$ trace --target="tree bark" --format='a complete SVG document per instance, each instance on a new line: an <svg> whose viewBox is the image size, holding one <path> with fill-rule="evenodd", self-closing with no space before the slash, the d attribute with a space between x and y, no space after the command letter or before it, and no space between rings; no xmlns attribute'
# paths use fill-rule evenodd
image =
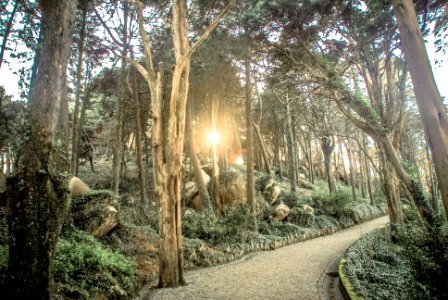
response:
<svg viewBox="0 0 448 300"><path fill-rule="evenodd" d="M368 191L370 202L371 205L375 205L375 198L374 198L370 171L369 162L367 158L367 139L365 135L363 133L362 137L363 141L364 155L364 161L366 177Z"/></svg>
<svg viewBox="0 0 448 300"><path fill-rule="evenodd" d="M247 167L246 190L247 202L250 206L252 210L255 228L259 227L258 226L256 216L255 188L254 185L254 164L253 149L252 128L252 124L251 105L252 101L251 96L251 80L249 48L247 50L245 61L245 108L246 130L246 147Z"/></svg>
<svg viewBox="0 0 448 300"><path fill-rule="evenodd" d="M431 162L431 155L429 149L429 148L426 144L425 149L425 151L427 163L427 180L430 191L431 197L431 203L435 213L437 213L439 208L438 205L438 196L436 190L436 186L434 178L434 173L433 166Z"/></svg>
<svg viewBox="0 0 448 300"><path fill-rule="evenodd" d="M136 162L138 167L139 177L139 183L140 197L141 201L144 205L148 204L148 200L147 181L147 175L143 159L142 141L141 116L141 107L139 89L139 85L137 75L135 70L132 70L131 75L131 83L132 87L131 89L134 102L135 129L136 158ZM133 60L133 53L131 48L131 57Z"/></svg>
<svg viewBox="0 0 448 300"><path fill-rule="evenodd" d="M393 0L394 12L399 28L401 43L410 72L416 97L417 103L425 131L426 139L431 149L433 162L435 167L438 183L444 205L446 215L448 216L448 123L447 112L437 87L435 81L430 65L424 42L412 0Z"/></svg>
<svg viewBox="0 0 448 300"><path fill-rule="evenodd" d="M123 23L122 50L121 73L119 87L119 95L117 99L114 129L115 143L113 153L112 167L113 179L113 191L116 197L118 196L120 187L121 175L123 160L123 130L124 108L124 103L126 95L126 80L127 76L126 71L126 62L125 58L128 51L128 26L129 4L124 2L123 16L124 18Z"/></svg>
<svg viewBox="0 0 448 300"><path fill-rule="evenodd" d="M54 0L52 1L40 1L42 16L42 39L39 45L39 57L36 76L31 87L29 109L30 137L22 148L17 163L16 174L8 179L7 191L9 232L9 257L6 290L6 298L39 299L51 299L52 281L52 262L58 237L67 211L69 200L67 181L63 174L69 171L69 163L64 155L68 152L67 141L67 117L61 115L61 111L66 112L67 103L64 97L66 72L73 32L77 1L68 1Z"/></svg>
<svg viewBox="0 0 448 300"><path fill-rule="evenodd" d="M438 224L438 221L434 211L425 197L423 193L423 188L413 179L408 175L404 169L396 152L391 142L388 138L383 136L384 137L378 137L384 147L385 152L390 162L394 168L399 178L411 195L416 206L422 218L430 228Z"/></svg>
<svg viewBox="0 0 448 300"><path fill-rule="evenodd" d="M329 191L331 193L335 193L336 191L336 186L334 178L332 171L331 160L331 155L334 151L335 145L334 137L326 135L321 138L321 147L324 155L324 159L325 169L327 180Z"/></svg>
<svg viewBox="0 0 448 300"><path fill-rule="evenodd" d="M288 152L288 174L291 185L291 192L297 192L297 180L295 168L296 168L296 163L295 148L292 129L292 113L290 107L290 100L286 99L285 107L286 111L286 132Z"/></svg>
<svg viewBox="0 0 448 300"><path fill-rule="evenodd" d="M381 159L380 157L382 177L383 190L385 194L387 200L389 219L390 217L391 224L397 225L398 224L403 224L404 220L404 216L402 210L400 199L398 197L393 179L395 174L390 162L385 155L384 151L380 151Z"/></svg>
<svg viewBox="0 0 448 300"><path fill-rule="evenodd" d="M353 158L351 146L348 141L345 145L347 151L348 157L349 162L350 176L349 175L351 187L353 200L356 201L357 199L356 190L356 186L355 171L353 163Z"/></svg>
<svg viewBox="0 0 448 300"><path fill-rule="evenodd" d="M80 104L81 86L83 67L85 36L86 20L88 3L83 3L82 19L81 30L79 39L78 44L78 50L79 52L78 57L76 79L76 86L75 103L73 115L72 132L71 167L71 173L77 176L78 172L78 156L79 142L80 136L78 133L80 132L79 127L79 110Z"/></svg>
<svg viewBox="0 0 448 300"><path fill-rule="evenodd" d="M261 132L259 126L255 123L253 122L252 124L255 130L255 131L260 147L264 162L265 166L265 169L266 173L271 174L272 174L272 170L268 155L266 149L265 145L262 138Z"/></svg>

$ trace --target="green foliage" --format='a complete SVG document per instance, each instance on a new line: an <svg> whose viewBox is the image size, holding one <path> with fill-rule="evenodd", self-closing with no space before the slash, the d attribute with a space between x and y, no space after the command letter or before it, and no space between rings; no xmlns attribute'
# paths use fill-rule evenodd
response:
<svg viewBox="0 0 448 300"><path fill-rule="evenodd" d="M441 227L436 227L429 231L424 226L420 227L415 225L399 228L395 234L404 249L404 254L410 262L412 267L412 272L417 282L417 289L418 293L416 294L418 299L448 299L448 282L446 279L448 275L448 229L446 224Z"/></svg>
<svg viewBox="0 0 448 300"><path fill-rule="evenodd" d="M56 249L56 255L54 261L54 276L56 284L56 295L61 298L91 299L101 297L109 299L128 299L135 295L134 278L134 263L119 253L115 253L105 247L93 237L77 229L72 228L66 230L59 240Z"/></svg>
<svg viewBox="0 0 448 300"><path fill-rule="evenodd" d="M268 219L269 220L264 220L259 223L259 233L266 235L272 236L285 237L289 235L300 235L308 232L311 230L308 228L302 227L295 224L290 223L286 222L279 222L274 220Z"/></svg>
<svg viewBox="0 0 448 300"><path fill-rule="evenodd" d="M6 273L8 265L9 251L9 246L7 245L1 245L0 243L0 287L2 287L4 283Z"/></svg>
<svg viewBox="0 0 448 300"><path fill-rule="evenodd" d="M330 216L324 215L317 215L316 217L315 215L314 222L316 227L322 229L326 229L335 228L339 226L339 222L334 218Z"/></svg>
<svg viewBox="0 0 448 300"><path fill-rule="evenodd" d="M424 223L415 205L410 205L409 201L405 201L401 200L402 204L403 202L402 209L403 213L405 217L406 223L410 225L424 226Z"/></svg>
<svg viewBox="0 0 448 300"><path fill-rule="evenodd" d="M397 245L393 244L378 230L363 237L347 250L345 255L347 262L344 270L354 287L357 293L367 299L415 299L414 278L411 269L411 263L404 254L404 249Z"/></svg>
<svg viewBox="0 0 448 300"><path fill-rule="evenodd" d="M77 197L72 198L72 205L75 207L86 203L93 199L104 198L114 198L112 191L108 190L91 190L90 192L84 195Z"/></svg>
<svg viewBox="0 0 448 300"><path fill-rule="evenodd" d="M288 216L288 222L301 226L308 227L312 227L314 224L314 214L307 211L302 207L301 206L297 206L292 208Z"/></svg>
<svg viewBox="0 0 448 300"><path fill-rule="evenodd" d="M186 238L193 239L198 239L210 241L217 241L222 237L224 233L224 229L218 225L218 219L211 214L208 210L204 210L197 212L190 209L185 215L182 221L182 228L183 234Z"/></svg>
<svg viewBox="0 0 448 300"><path fill-rule="evenodd" d="M272 180L272 176L270 175L261 175L263 176L256 177L255 182L255 189L260 190L258 191L263 191L265 188L267 183L271 180Z"/></svg>
<svg viewBox="0 0 448 300"><path fill-rule="evenodd" d="M344 191L340 191L332 194L323 194L323 193L313 196L314 206L318 213L322 214L331 215L329 216L339 217L343 215L350 215L349 205L353 203L352 197L350 193Z"/></svg>
<svg viewBox="0 0 448 300"><path fill-rule="evenodd" d="M182 223L184 236L191 239L200 239L208 241L210 244L214 245L225 242L230 243L237 243L244 242L247 237L247 233L255 230L253 217L250 208L246 205L242 205L234 208L229 208L224 210L224 215L219 219L212 215L206 210L199 212L190 211L184 218Z"/></svg>
<svg viewBox="0 0 448 300"><path fill-rule="evenodd" d="M298 206L302 202L298 195L295 193L288 191L282 191L279 196L278 200L276 201L281 202L282 202L286 205L291 208Z"/></svg>
<svg viewBox="0 0 448 300"><path fill-rule="evenodd" d="M3 155L9 155L14 156L18 152L26 134L26 120L25 115L26 111L25 107L26 103L22 101L13 101L12 97L5 94L4 87L0 86L0 152ZM10 158L14 161L14 157Z"/></svg>
<svg viewBox="0 0 448 300"><path fill-rule="evenodd" d="M367 203L357 203L354 205L350 205L349 207L349 211L350 211L349 215L353 220L354 222L359 224L360 223L365 221L373 217L381 214L380 210L376 207L372 206Z"/></svg>

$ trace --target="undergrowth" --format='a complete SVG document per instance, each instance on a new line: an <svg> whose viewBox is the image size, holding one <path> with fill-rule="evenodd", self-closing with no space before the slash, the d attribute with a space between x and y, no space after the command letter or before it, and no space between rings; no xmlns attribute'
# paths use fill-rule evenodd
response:
<svg viewBox="0 0 448 300"><path fill-rule="evenodd" d="M55 298L58 299L128 299L135 295L134 284L134 263L121 254L112 251L106 248L93 237L78 229L70 228L65 231L61 236L56 247L56 255L54 261L54 277L56 284Z"/></svg>
<svg viewBox="0 0 448 300"><path fill-rule="evenodd" d="M414 284L414 279L409 259L404 254L404 249L398 245L393 244L378 230L370 234L366 235L359 240L351 247L347 250L345 255L347 262L344 270L354 287L357 293L367 299L412 299L415 294Z"/></svg>

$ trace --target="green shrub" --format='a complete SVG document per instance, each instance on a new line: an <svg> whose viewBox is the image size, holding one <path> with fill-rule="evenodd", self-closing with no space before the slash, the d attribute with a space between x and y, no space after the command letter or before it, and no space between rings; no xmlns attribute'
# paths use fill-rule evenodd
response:
<svg viewBox="0 0 448 300"><path fill-rule="evenodd" d="M223 217L219 219L219 223L226 228L227 234L233 234L237 233L241 231L251 231L255 230L254 218L250 208L248 205L241 205L239 206L225 209Z"/></svg>
<svg viewBox="0 0 448 300"><path fill-rule="evenodd" d="M270 175L263 175L258 177L257 177L254 184L255 188L256 189L260 191L264 191L265 188L267 183L271 180L272 180L272 176Z"/></svg>
<svg viewBox="0 0 448 300"><path fill-rule="evenodd" d="M205 240L210 242L214 242L223 236L224 232L223 228L218 224L218 219L214 216L207 210L203 210L198 212L193 210L189 210L185 215L182 221L182 228L183 234L186 238L193 239L198 239Z"/></svg>
<svg viewBox="0 0 448 300"><path fill-rule="evenodd" d="M71 228L66 230L59 240L56 249L56 253L54 261L54 276L56 284L56 298L66 299L70 298L83 299L91 299L100 297L110 299L130 299L135 295L134 278L134 263L119 253L115 253L105 247L93 237L80 230Z"/></svg>
<svg viewBox="0 0 448 300"><path fill-rule="evenodd" d="M446 226L439 227L429 230L423 227L414 226L399 228L396 232L396 236L401 244L405 249L404 253L411 263L412 268L412 272L417 282L418 288L418 297L421 299L448 299L448 282L446 278L448 277L448 230Z"/></svg>
<svg viewBox="0 0 448 300"><path fill-rule="evenodd" d="M411 263L404 254L404 248L392 243L378 230L364 236L354 244L346 251L345 255L347 262L344 270L354 287L357 293L367 299L415 299L415 293L414 278L411 269Z"/></svg>
<svg viewBox="0 0 448 300"><path fill-rule="evenodd" d="M225 209L223 214L219 219L212 215L206 210L198 212L194 211L190 211L183 219L183 230L184 236L190 239L199 239L204 240L213 245L225 243L238 243L245 242L248 236L248 232L255 232L255 227L253 215L250 209L247 205L242 205L237 207Z"/></svg>
<svg viewBox="0 0 448 300"><path fill-rule="evenodd" d="M339 226L339 222L333 217L326 215L317 215L316 217L315 215L314 222L316 227L322 229L336 228Z"/></svg>
<svg viewBox="0 0 448 300"><path fill-rule="evenodd" d="M7 270L8 264L9 250L9 246L7 245L0 245L0 287L2 287L6 278L5 277Z"/></svg>
<svg viewBox="0 0 448 300"><path fill-rule="evenodd" d="M358 203L354 205L350 205L348 209L350 212L350 216L353 220L354 222L358 224L364 222L369 219L372 218L375 214L375 209L370 205L366 203Z"/></svg>
<svg viewBox="0 0 448 300"><path fill-rule="evenodd" d="M340 217L342 215L350 215L349 206L353 201L351 194L343 191L342 191L331 194L321 193L313 196L313 200L314 204L313 207L318 210L318 213L332 216L336 217Z"/></svg>
<svg viewBox="0 0 448 300"><path fill-rule="evenodd" d="M295 224L288 223L275 221L275 220L268 219L260 222L259 225L259 233L262 234L272 236L285 237L289 235L298 235L306 233L311 230L308 228L302 227Z"/></svg>
<svg viewBox="0 0 448 300"><path fill-rule="evenodd" d="M301 226L308 227L312 227L314 224L314 214L307 211L302 207L298 206L291 209L289 214L288 217L288 221L291 223Z"/></svg>
<svg viewBox="0 0 448 300"><path fill-rule="evenodd" d="M278 199L277 202L282 202L290 208L293 208L306 201L301 201L301 200L297 194L293 192L287 191L282 191L280 194Z"/></svg>

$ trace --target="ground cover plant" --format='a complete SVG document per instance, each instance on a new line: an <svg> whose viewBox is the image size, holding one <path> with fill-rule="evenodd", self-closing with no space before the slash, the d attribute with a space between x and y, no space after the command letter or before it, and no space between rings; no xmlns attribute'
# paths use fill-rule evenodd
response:
<svg viewBox="0 0 448 300"><path fill-rule="evenodd" d="M406 211L408 224L396 227L392 232L390 228L375 231L363 237L348 249L345 254L345 260L344 271L354 288L357 294L367 299L446 299L448 295L448 284L446 280L448 273L448 228L445 220L441 217L441 225L431 229L425 228L412 207L406 207Z"/></svg>

